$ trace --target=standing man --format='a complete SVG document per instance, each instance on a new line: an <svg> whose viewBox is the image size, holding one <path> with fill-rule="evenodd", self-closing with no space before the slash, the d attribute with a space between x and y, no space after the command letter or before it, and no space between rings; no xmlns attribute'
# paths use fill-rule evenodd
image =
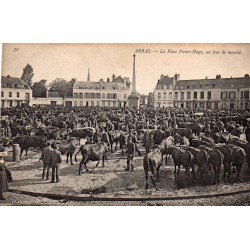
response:
<svg viewBox="0 0 250 250"><path fill-rule="evenodd" d="M57 147L55 143L52 144L51 159L52 175L52 181L50 182L54 183L56 178L56 182L60 182L59 175L59 164L60 164L62 160L61 159L61 154L57 149ZM56 173L56 177L55 175Z"/></svg>
<svg viewBox="0 0 250 250"><path fill-rule="evenodd" d="M128 138L127 149L127 167L123 170L128 171L134 172L133 171L134 169L133 158L135 155L135 145L132 141L132 137L129 136Z"/></svg>
<svg viewBox="0 0 250 250"><path fill-rule="evenodd" d="M247 125L245 129L246 139L249 144L250 142L250 123L248 120Z"/></svg>
<svg viewBox="0 0 250 250"><path fill-rule="evenodd" d="M150 152L150 148L151 148L153 143L153 139L151 133L148 128L148 125L145 132L144 131L143 140L143 144L146 150L146 153L149 153Z"/></svg>
<svg viewBox="0 0 250 250"><path fill-rule="evenodd" d="M8 180L7 181L6 169L5 162L3 158L4 157L8 155L3 146L0 145L0 200L5 200L4 196L3 198L3 193L9 191Z"/></svg>
<svg viewBox="0 0 250 250"><path fill-rule="evenodd" d="M50 142L47 142L46 147L42 149L41 159L43 163L43 168L42 179L44 179L45 177L45 173L47 169L46 177L46 181L47 180L49 179L49 174L51 158L51 146Z"/></svg>
<svg viewBox="0 0 250 250"><path fill-rule="evenodd" d="M135 149L138 153L139 156L141 156L141 153L138 147L138 140L137 133L135 130L131 136L132 137L132 141L135 145Z"/></svg>

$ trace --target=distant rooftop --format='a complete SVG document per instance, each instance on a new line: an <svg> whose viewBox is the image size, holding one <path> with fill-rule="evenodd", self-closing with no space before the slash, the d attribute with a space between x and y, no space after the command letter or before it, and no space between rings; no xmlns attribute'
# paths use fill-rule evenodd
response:
<svg viewBox="0 0 250 250"><path fill-rule="evenodd" d="M26 89L31 89L28 83L27 83L20 78L14 77L12 77L8 75L9 76L1 76L1 87L4 88L9 88Z"/></svg>

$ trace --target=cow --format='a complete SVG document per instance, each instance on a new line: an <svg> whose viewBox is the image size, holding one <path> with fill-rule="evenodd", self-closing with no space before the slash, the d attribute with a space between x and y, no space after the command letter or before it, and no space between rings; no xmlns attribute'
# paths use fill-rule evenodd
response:
<svg viewBox="0 0 250 250"><path fill-rule="evenodd" d="M174 146L170 146L167 150L167 152L171 154L173 159L174 165L175 167L174 174L176 174L176 168L178 165L178 170L177 174L181 173L180 172L180 168L181 164L185 169L188 176L191 168L192 170L193 179L195 178L194 163L194 157L192 153L188 151Z"/></svg>
<svg viewBox="0 0 250 250"><path fill-rule="evenodd" d="M75 129L70 133L68 134L72 137L75 137L79 139L79 145L80 143L80 139L83 138L89 137L91 140L92 142L93 140L93 136L95 132L95 128L89 127L82 127L84 128L79 128Z"/></svg>
<svg viewBox="0 0 250 250"><path fill-rule="evenodd" d="M191 128L177 128L173 129L174 134L176 134L176 133L180 135L181 136L186 136L189 140L192 136L192 132Z"/></svg>
<svg viewBox="0 0 250 250"><path fill-rule="evenodd" d="M113 146L115 143L115 150L117 150L117 146L120 138L120 136L122 132L121 130L112 130L114 131L109 131L108 133L110 145L111 151L112 154L113 152Z"/></svg>
<svg viewBox="0 0 250 250"><path fill-rule="evenodd" d="M79 152L81 152L82 156L82 159L79 165L79 175L81 175L82 164L84 165L87 172L89 171L86 164L87 164L88 161L98 161L96 165L97 168L101 159L102 159L102 165L104 168L104 162L105 154L106 154L108 150L108 146L105 142L101 142L101 143L94 144L82 145L79 150L76 154L75 156L75 160L77 163L77 159L76 157Z"/></svg>
<svg viewBox="0 0 250 250"><path fill-rule="evenodd" d="M77 138L73 137L69 138L68 140L64 140L60 142L59 150L63 156L65 153L67 156L66 163L68 163L68 158L70 157L71 166L72 164L73 166L72 157L74 153L78 142Z"/></svg>
<svg viewBox="0 0 250 250"><path fill-rule="evenodd" d="M224 158L223 162L224 168L224 172L223 179L225 179L227 173L228 181L229 182L230 182L230 178L232 170L232 166L234 158L233 150L231 148L224 144L216 144L215 147L215 149L217 149L223 154Z"/></svg>
<svg viewBox="0 0 250 250"><path fill-rule="evenodd" d="M43 136L30 136L27 135L23 136L15 137L12 142L14 144L19 144L20 148L21 148L20 157L21 158L24 149L26 150L26 154L25 155L27 156L28 149L31 147L37 148L38 146L41 150L45 147L47 139Z"/></svg>
<svg viewBox="0 0 250 250"><path fill-rule="evenodd" d="M68 130L66 129L61 129L63 128L59 129L54 132L54 138L55 140L66 139L66 138L68 134Z"/></svg>
<svg viewBox="0 0 250 250"><path fill-rule="evenodd" d="M208 170L212 170L211 169L209 166L209 157L208 153L204 150L203 150L196 148L192 147L182 146L182 148L192 153L194 157L194 164L198 166L197 174L198 173L200 174L203 179L203 177L207 178L208 174Z"/></svg>
<svg viewBox="0 0 250 250"><path fill-rule="evenodd" d="M213 134L213 138L216 144L217 143L227 143L229 141L230 137L230 133L228 132L218 132Z"/></svg>
<svg viewBox="0 0 250 250"><path fill-rule="evenodd" d="M214 172L214 184L219 184L220 178L220 171L223 164L224 158L223 154L217 149L206 147L208 146L200 145L198 148L202 150L204 150L208 153L209 157L209 165L210 163L213 168Z"/></svg>
<svg viewBox="0 0 250 250"><path fill-rule="evenodd" d="M127 133L121 133L119 138L120 148L121 150L122 148L122 155L124 155L124 149L128 139L129 134Z"/></svg>
<svg viewBox="0 0 250 250"><path fill-rule="evenodd" d="M250 170L250 143L249 143L246 141L245 141L238 139L231 139L228 141L228 145L231 144L241 147L243 150L244 148L244 150L246 154L246 159L248 167L248 170Z"/></svg>
<svg viewBox="0 0 250 250"><path fill-rule="evenodd" d="M143 159L143 166L145 174L146 181L146 185L145 188L148 189L148 180L149 176L150 176L153 186L157 189L155 182L155 177L154 179L155 174L157 175L157 179L159 179L159 169L163 162L163 155L165 152L165 144L166 143L162 144L155 149L153 151L146 154ZM164 147L160 146L163 145L164 145Z"/></svg>
<svg viewBox="0 0 250 250"><path fill-rule="evenodd" d="M241 180L240 179L240 173L243 168L243 166L246 160L246 154L244 150L240 147L232 144L228 144L228 148L229 147L233 150L234 156L233 165L234 167L235 165L237 173L236 180L237 181ZM234 168L233 171L234 172L235 172Z"/></svg>

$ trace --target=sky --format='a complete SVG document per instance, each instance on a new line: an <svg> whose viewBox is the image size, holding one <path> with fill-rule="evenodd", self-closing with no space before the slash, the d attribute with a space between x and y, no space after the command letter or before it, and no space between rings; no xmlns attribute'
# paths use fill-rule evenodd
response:
<svg viewBox="0 0 250 250"><path fill-rule="evenodd" d="M153 91L156 84L161 74L172 76L176 73L180 74L180 80L195 79L214 78L218 73L223 77L242 77L246 74L250 74L250 44L3 44L2 51L2 76L9 75L15 77L21 77L23 69L29 63L33 68L34 72L33 83L45 78L48 84L56 78L61 78L68 80L75 78L80 81L87 81L88 67L90 71L90 80L97 81L102 78L105 80L115 74L115 76L129 77L132 82L133 62L133 54L136 53L136 81L137 91L141 94L147 94ZM216 51L215 55L212 51Z"/></svg>

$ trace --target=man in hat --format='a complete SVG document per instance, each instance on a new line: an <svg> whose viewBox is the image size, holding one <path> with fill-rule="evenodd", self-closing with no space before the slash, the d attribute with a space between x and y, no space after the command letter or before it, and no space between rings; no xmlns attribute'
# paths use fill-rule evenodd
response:
<svg viewBox="0 0 250 250"><path fill-rule="evenodd" d="M159 145L163 140L164 134L162 130L161 131L161 126L157 126L159 127L155 130L153 138L154 139L154 143L157 145Z"/></svg>
<svg viewBox="0 0 250 250"><path fill-rule="evenodd" d="M250 142L250 120L249 122L248 120L247 125L245 129L246 139L248 142L249 144Z"/></svg>
<svg viewBox="0 0 250 250"><path fill-rule="evenodd" d="M127 150L127 167L123 170L127 171L131 171L131 173L134 169L133 158L135 155L135 145L132 141L132 137L130 136L128 137Z"/></svg>
<svg viewBox="0 0 250 250"><path fill-rule="evenodd" d="M3 193L9 191L8 180L7 181L6 169L5 162L3 158L7 156L8 155L3 146L0 145L0 200L5 200L4 196L3 198Z"/></svg>
<svg viewBox="0 0 250 250"><path fill-rule="evenodd" d="M51 154L50 153L51 157L51 161L52 175L52 181L50 182L54 183L56 178L56 182L60 182L59 175L59 164L60 164L62 160L61 159L61 153L59 152L55 143L53 143L51 147L52 147Z"/></svg>
<svg viewBox="0 0 250 250"><path fill-rule="evenodd" d="M49 142L47 142L46 147L43 148L41 156L41 159L43 163L43 168L42 179L44 179L45 177L45 173L47 169L46 177L46 181L47 180L49 179L49 170L51 166L50 167L51 159L51 153L52 149L51 148L51 143Z"/></svg>

